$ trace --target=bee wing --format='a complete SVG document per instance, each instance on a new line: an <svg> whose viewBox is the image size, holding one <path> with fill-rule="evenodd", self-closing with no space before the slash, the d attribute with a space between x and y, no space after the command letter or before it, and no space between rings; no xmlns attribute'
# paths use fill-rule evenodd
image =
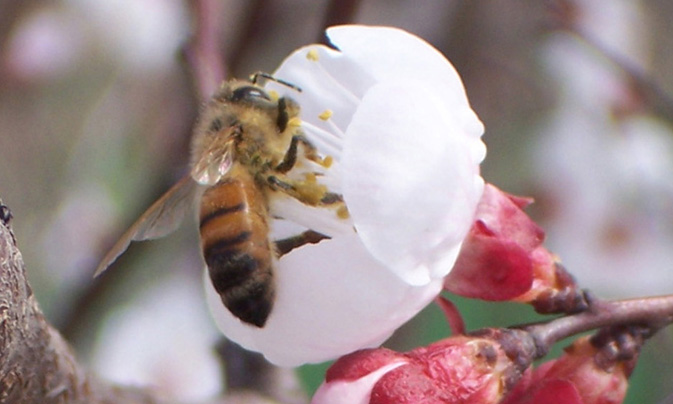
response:
<svg viewBox="0 0 673 404"><path fill-rule="evenodd" d="M122 236L106 255L97 267L94 277L98 276L108 268L128 247L132 241L136 241L159 238L169 234L178 228L191 205L197 185L188 174L172 187L145 211L141 216Z"/></svg>
<svg viewBox="0 0 673 404"><path fill-rule="evenodd" d="M235 126L225 129L225 133L216 135L195 163L192 169L191 174L192 178L201 185L213 185L220 181L229 171L233 163L233 151L234 137L238 130Z"/></svg>

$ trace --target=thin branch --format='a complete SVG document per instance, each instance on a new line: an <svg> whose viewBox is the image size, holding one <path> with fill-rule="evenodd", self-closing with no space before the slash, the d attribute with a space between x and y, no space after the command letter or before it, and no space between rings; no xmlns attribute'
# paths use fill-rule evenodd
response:
<svg viewBox="0 0 673 404"><path fill-rule="evenodd" d="M184 52L189 66L192 71L192 76L199 100L204 101L210 98L221 82L226 76L226 70L222 58L222 52L220 48L220 19L222 2L218 0L193 0L188 2L192 9L194 33L192 39Z"/></svg>
<svg viewBox="0 0 673 404"><path fill-rule="evenodd" d="M542 324L531 325L523 328L533 335L538 345L547 349L556 342L579 333L609 326L624 325L634 325L646 327L655 332L659 329L673 322L673 295L666 296L614 301L595 301L591 302L589 310L579 314L564 317Z"/></svg>
<svg viewBox="0 0 673 404"><path fill-rule="evenodd" d="M673 121L673 97L668 93L642 68L616 52L612 51L578 27L574 27L574 33L600 53L627 76L629 81L634 88L647 105L649 105L654 113L670 121Z"/></svg>
<svg viewBox="0 0 673 404"><path fill-rule="evenodd" d="M577 22L581 6L577 4L575 0L548 0L547 5L553 17L553 28L564 30L576 36L594 49L608 61L625 74L633 88L646 104L650 106L653 112L668 120L673 122L673 96L664 90L661 85L657 82L642 68L614 50L609 48L599 40L584 30Z"/></svg>
<svg viewBox="0 0 673 404"><path fill-rule="evenodd" d="M252 0L245 3L247 7L245 19L241 24L242 28L235 44L232 48L232 51L228 59L230 68L235 72L238 65L242 58L242 55L251 47L263 31L276 17L270 12L271 9L269 0Z"/></svg>
<svg viewBox="0 0 673 404"><path fill-rule="evenodd" d="M487 328L474 331L467 335L489 338L498 342L516 366L521 375L536 360L545 357L553 345L565 338L587 331L600 330L593 338L592 342L598 347L602 347L604 361L634 361L642 344L657 331L673 322L673 295L666 296L613 301L590 300L589 310L581 313L558 318L547 322L508 328ZM622 346L615 348L609 345L614 340L622 341Z"/></svg>

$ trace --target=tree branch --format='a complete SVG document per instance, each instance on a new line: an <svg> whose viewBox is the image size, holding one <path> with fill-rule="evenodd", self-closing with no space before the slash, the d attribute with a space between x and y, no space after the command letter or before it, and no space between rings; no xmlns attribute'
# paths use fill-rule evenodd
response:
<svg viewBox="0 0 673 404"><path fill-rule="evenodd" d="M126 388L121 388L104 383L84 371L77 361L71 349L56 330L49 325L41 311L26 278L25 266L14 236L9 225L11 216L6 206L2 205L2 213L0 222L0 403L34 403L38 404L61 403L112 403L147 404L160 402L141 390Z"/></svg>
<svg viewBox="0 0 673 404"><path fill-rule="evenodd" d="M538 345L547 349L557 342L565 338L582 332L610 326L620 326L624 325L646 327L653 334L661 328L673 322L673 296L667 296L643 298L615 301L605 301L597 300L590 302L589 310L578 314L562 317L547 323L528 326L523 328L534 336Z"/></svg>
<svg viewBox="0 0 673 404"><path fill-rule="evenodd" d="M78 362L71 348L56 329L47 322L26 279L26 269L10 224L12 218L11 211L0 201L0 404L53 404L167 404L171 402L160 399L144 389L118 386L99 379L84 369ZM254 404L271 404L279 402L250 391L239 391L213 400L213 404L239 403ZM304 402L302 397L284 398L283 403L299 403Z"/></svg>
<svg viewBox="0 0 673 404"><path fill-rule="evenodd" d="M220 41L220 35L219 16L222 6L218 0L194 0L188 2L193 14L193 24L194 32L189 44L184 50L184 54L187 60L187 65L192 71L191 75L200 102L208 100L226 76L226 69L223 62Z"/></svg>

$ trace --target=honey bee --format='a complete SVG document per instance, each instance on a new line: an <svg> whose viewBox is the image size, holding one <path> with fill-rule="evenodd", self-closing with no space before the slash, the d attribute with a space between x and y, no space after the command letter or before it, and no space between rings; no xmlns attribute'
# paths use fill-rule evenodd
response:
<svg viewBox="0 0 673 404"><path fill-rule="evenodd" d="M116 258L126 250L131 241L162 237L177 228L193 200L200 196L199 220L200 244L210 278L223 303L232 314L244 322L260 328L264 326L273 308L275 294L274 271L275 261L293 249L309 243L317 243L329 237L310 229L290 238L274 241L269 238L270 215L269 208L270 200L277 194L287 195L307 205L344 208L341 196L330 192L313 178L303 180L287 175L297 166L308 160L327 167L330 160L322 158L300 129L299 105L289 97L279 97L265 90L259 81L271 79L299 91L295 86L258 72L249 81L235 80L225 82L208 103L200 116L193 134L191 156L191 171L159 199L140 217L111 249L98 266L96 276L108 268Z"/></svg>

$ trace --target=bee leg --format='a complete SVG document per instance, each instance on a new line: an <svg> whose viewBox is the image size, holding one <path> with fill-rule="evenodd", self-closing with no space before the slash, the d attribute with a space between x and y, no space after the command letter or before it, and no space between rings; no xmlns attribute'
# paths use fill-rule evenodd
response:
<svg viewBox="0 0 673 404"><path fill-rule="evenodd" d="M295 185L284 179L285 178L281 179L279 175L271 175L267 177L267 182L272 189L283 192L292 196L296 196L295 195L297 191Z"/></svg>
<svg viewBox="0 0 673 404"><path fill-rule="evenodd" d="M334 192L329 192L325 186L314 181L295 181L288 178L281 174L267 176L266 180L270 187L275 191L281 192L292 197L300 202L310 206L326 206L337 210L339 217L348 217L346 206L344 202L343 196Z"/></svg>
<svg viewBox="0 0 673 404"><path fill-rule="evenodd" d="M294 249L302 246L308 244L316 244L325 239L331 238L320 233L316 232L312 230L308 230L298 235L279 240L275 242L276 247L279 257L284 255L288 253Z"/></svg>
<svg viewBox="0 0 673 404"><path fill-rule="evenodd" d="M320 201L321 206L322 205L331 205L339 203L343 203L343 199L342 195L332 192L326 192Z"/></svg>
<svg viewBox="0 0 673 404"><path fill-rule="evenodd" d="M314 181L299 181L290 179L280 173L275 175L271 175L267 177L267 181L271 189L284 193L301 202L310 206L318 206L323 205L322 201L329 193L326 186Z"/></svg>
<svg viewBox="0 0 673 404"><path fill-rule="evenodd" d="M285 173L292 169L296 163L297 157L298 142L299 142L298 136L293 136L291 140L290 145L282 161L276 166L275 170L281 173Z"/></svg>
<svg viewBox="0 0 673 404"><path fill-rule="evenodd" d="M281 163L275 167L275 171L282 173L286 173L292 169L296 163L297 159L298 149L300 143L304 149L304 154L306 158L322 165L323 161L318 154L317 150L313 144L308 141L303 135L294 135L291 139L290 145Z"/></svg>
<svg viewBox="0 0 673 404"><path fill-rule="evenodd" d="M302 144L304 151L304 155L306 158L319 164L325 166L325 160L320 156L316 147L303 135L296 135L293 137L297 138L297 142Z"/></svg>

